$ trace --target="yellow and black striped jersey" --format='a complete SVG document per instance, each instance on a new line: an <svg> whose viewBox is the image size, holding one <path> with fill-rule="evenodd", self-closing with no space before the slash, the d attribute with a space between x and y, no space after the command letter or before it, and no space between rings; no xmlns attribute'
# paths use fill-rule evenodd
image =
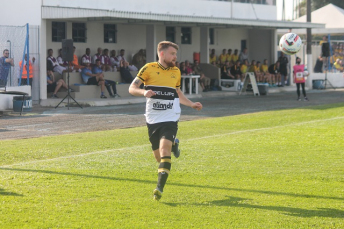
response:
<svg viewBox="0 0 344 229"><path fill-rule="evenodd" d="M160 63L156 62L152 62L147 64L140 69L137 76L144 84L146 90L150 90L155 91L156 95L150 98L146 98L146 110L145 114L146 118L146 122L150 124L172 121L178 121L180 116L181 108L180 110L179 98L175 88L180 88L181 82L181 75L180 70L176 67L172 67L164 68Z"/></svg>

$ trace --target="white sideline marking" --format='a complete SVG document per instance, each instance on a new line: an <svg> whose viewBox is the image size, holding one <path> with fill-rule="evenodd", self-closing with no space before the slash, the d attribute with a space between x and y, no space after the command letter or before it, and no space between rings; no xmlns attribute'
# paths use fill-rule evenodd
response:
<svg viewBox="0 0 344 229"><path fill-rule="evenodd" d="M88 156L88 155L101 154L111 152L136 149L150 146L150 144L144 144L144 145L127 147L116 149L111 149L80 154L76 155L71 155L53 158L48 159L38 160L31 161L8 165L0 165L0 167L8 167L20 165L33 164L43 162L47 162L56 160L72 158ZM219 137L229 135L238 134L247 132L251 132L278 128L282 128L284 127L302 125L312 123L329 121L339 119L343 119L344 117L343 115L342 117L338 117L326 119L309 121L279 126L255 129L251 129L220 134L201 137L185 140L185 142L210 138Z"/></svg>

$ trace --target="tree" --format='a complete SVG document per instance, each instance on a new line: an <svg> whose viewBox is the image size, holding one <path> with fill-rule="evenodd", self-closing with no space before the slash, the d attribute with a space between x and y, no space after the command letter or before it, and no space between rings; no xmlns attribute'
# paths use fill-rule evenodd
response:
<svg viewBox="0 0 344 229"><path fill-rule="evenodd" d="M331 3L343 9L344 9L344 1L342 0L311 0L311 10L314 11L318 9ZM296 14L300 16L300 17L306 14L306 4L307 0L303 0L300 4L296 6L294 10L299 13Z"/></svg>

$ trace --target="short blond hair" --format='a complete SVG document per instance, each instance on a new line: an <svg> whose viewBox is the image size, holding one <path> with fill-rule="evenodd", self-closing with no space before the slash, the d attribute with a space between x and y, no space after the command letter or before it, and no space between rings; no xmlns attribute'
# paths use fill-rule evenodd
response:
<svg viewBox="0 0 344 229"><path fill-rule="evenodd" d="M168 41L162 41L158 44L157 49L158 56L160 52L169 48L170 47L172 47L176 49L177 51L179 48L180 47L176 44L172 42Z"/></svg>

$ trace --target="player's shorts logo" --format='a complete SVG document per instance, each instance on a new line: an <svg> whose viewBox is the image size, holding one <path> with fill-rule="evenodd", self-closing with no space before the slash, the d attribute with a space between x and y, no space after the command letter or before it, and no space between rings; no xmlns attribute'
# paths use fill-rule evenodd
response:
<svg viewBox="0 0 344 229"><path fill-rule="evenodd" d="M153 110L163 110L172 109L173 107L173 103L169 102L168 104L161 103L159 102L155 102L157 103L153 103Z"/></svg>

